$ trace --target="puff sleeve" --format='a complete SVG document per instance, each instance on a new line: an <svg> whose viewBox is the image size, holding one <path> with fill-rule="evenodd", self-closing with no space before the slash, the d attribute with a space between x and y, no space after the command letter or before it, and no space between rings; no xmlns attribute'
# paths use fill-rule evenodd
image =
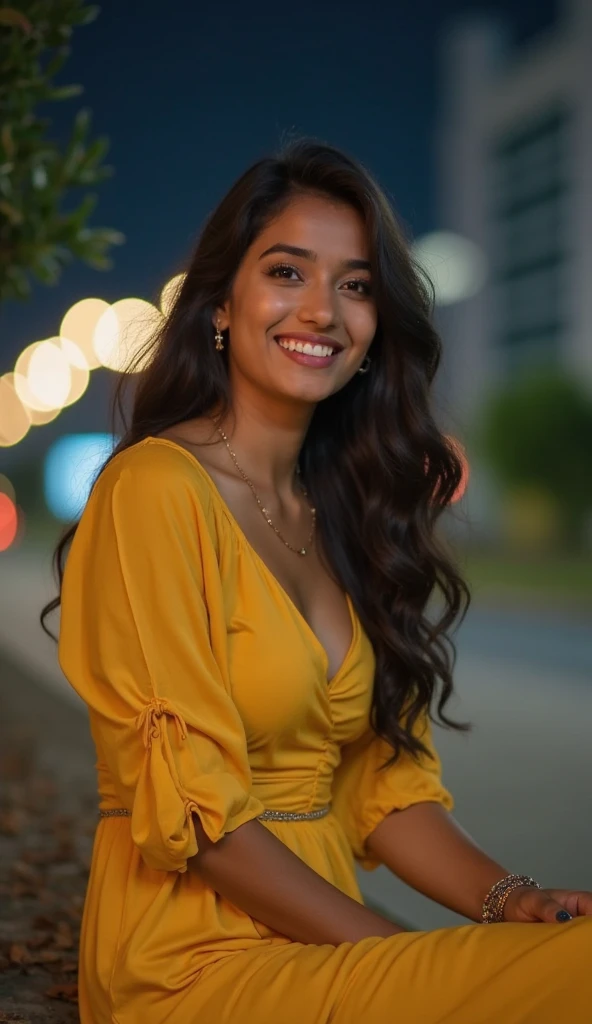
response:
<svg viewBox="0 0 592 1024"><path fill-rule="evenodd" d="M433 744L431 722L425 713L417 719L413 732L434 755L434 760L421 754L419 763L403 750L393 766L376 771L392 754L392 748L376 734L370 725L359 739L343 747L341 761L336 771L333 786L333 808L344 829L355 858L361 867L368 871L376 869L381 862L370 854L366 846L368 837L383 819L393 810L401 810L420 802L438 802L451 811L455 805L452 796L441 782L441 762Z"/></svg>
<svg viewBox="0 0 592 1024"><path fill-rule="evenodd" d="M147 866L156 869L184 872L198 845L191 815L196 813L208 838L213 842L264 811L264 806L252 793L244 727L231 695L226 660L226 634L222 589L208 487L184 452L162 445L142 443L117 455L98 478L82 516L69 553L64 574L58 660L66 677L88 706L99 762L105 763L122 806L131 812L131 835Z"/></svg>

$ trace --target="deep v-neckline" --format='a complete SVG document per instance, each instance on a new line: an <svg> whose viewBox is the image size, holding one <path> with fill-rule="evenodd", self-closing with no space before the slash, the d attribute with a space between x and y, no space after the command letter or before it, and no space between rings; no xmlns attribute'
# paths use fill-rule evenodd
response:
<svg viewBox="0 0 592 1024"><path fill-rule="evenodd" d="M236 533L244 546L264 572L268 579L284 599L305 630L311 642L321 656L324 666L324 676L327 687L331 687L346 669L358 638L358 624L352 600L348 592L344 591L349 613L352 636L342 663L331 678L327 677L329 662L327 652L314 631L291 597L246 536L227 503L222 496L214 480L197 457L185 447L167 438L149 436L146 440L171 446L183 452L195 464L205 477L214 495Z"/></svg>

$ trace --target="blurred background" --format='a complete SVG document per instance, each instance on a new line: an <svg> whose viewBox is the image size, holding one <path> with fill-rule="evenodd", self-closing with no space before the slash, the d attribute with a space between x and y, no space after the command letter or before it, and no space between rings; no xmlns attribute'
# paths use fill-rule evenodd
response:
<svg viewBox="0 0 592 1024"><path fill-rule="evenodd" d="M4 750L30 745L19 789L6 780L23 752L5 763L4 804L18 815L0 820L0 833L27 844L26 777L52 762L65 787L87 786L94 753L84 740L84 711L58 669L55 646L38 625L39 609L55 593L50 554L65 524L79 515L94 474L113 444L108 404L123 363L167 309L204 218L246 167L294 135L308 134L343 148L364 163L385 188L400 216L415 258L435 282L435 318L445 345L435 396L441 426L463 446L467 468L465 484L444 524L473 589L473 605L458 633L456 716L475 722L471 736L435 732L459 820L508 870L531 873L545 885L591 888L592 650L592 205L592 5L586 0L417 0L413 3L234 4L214 5L103 2L98 8L80 0L0 0L2 126L0 130L0 697L5 721ZM464 920L405 887L382 868L359 876L366 898L415 927L431 928ZM59 731L61 758L49 749L58 733L47 723L72 722L72 740Z"/></svg>

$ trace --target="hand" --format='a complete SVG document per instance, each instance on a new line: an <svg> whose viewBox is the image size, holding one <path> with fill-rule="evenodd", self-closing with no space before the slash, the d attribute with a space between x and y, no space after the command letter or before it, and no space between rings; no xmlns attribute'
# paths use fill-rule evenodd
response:
<svg viewBox="0 0 592 1024"><path fill-rule="evenodd" d="M558 912L567 911L572 917L581 916L592 916L592 892L557 889L539 889L532 887L521 886L512 891L507 898L504 908L504 921L523 922L537 922L560 923L556 916Z"/></svg>

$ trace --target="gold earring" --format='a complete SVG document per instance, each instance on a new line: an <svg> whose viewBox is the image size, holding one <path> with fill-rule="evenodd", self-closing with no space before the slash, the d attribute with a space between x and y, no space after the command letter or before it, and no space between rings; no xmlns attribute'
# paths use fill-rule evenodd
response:
<svg viewBox="0 0 592 1024"><path fill-rule="evenodd" d="M219 325L219 321L217 321L216 333L215 337L216 343L216 350L220 351L224 348L222 335L220 331Z"/></svg>

